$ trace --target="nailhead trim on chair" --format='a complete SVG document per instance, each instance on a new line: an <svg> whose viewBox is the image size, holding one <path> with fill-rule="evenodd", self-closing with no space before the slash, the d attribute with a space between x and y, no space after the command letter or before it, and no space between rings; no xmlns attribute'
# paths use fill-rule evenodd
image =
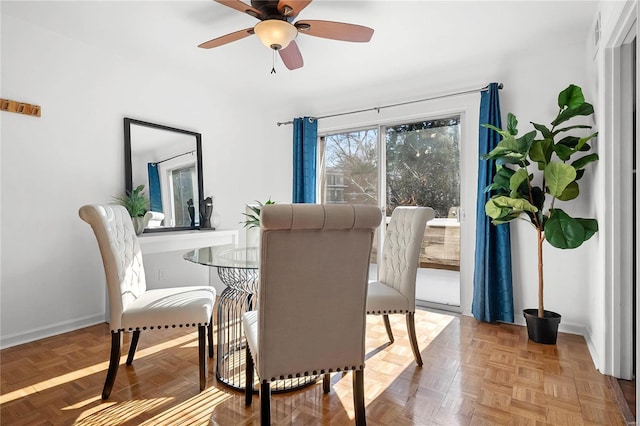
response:
<svg viewBox="0 0 640 426"><path fill-rule="evenodd" d="M416 311L406 310L392 310L394 311L388 310L390 311L384 310L379 310L377 311L367 311L367 314L388 314L407 313L413 313Z"/></svg>
<svg viewBox="0 0 640 426"><path fill-rule="evenodd" d="M161 325L157 326L152 326L134 327L136 328L129 327L128 329L122 328L115 331L143 331L148 329L151 330L156 329L160 329L164 328L164 329L180 327L178 328L194 326L192 327L201 326L208 326L209 324L208 322L203 324L202 323L182 324Z"/></svg>
<svg viewBox="0 0 640 426"><path fill-rule="evenodd" d="M359 367L354 366L341 368L331 369L322 369L318 371L316 370L309 372L305 371L304 373L289 374L286 378L284 375L279 376L279 378L273 377L268 381L263 379L262 383L266 383L271 381L288 379L299 378L303 376L317 375L322 374L337 372L352 370L364 370L364 365L357 366Z"/></svg>

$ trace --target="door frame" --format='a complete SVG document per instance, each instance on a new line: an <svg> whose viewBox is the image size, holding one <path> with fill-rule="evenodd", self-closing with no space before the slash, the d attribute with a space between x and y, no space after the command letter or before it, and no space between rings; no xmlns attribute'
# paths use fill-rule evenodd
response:
<svg viewBox="0 0 640 426"><path fill-rule="evenodd" d="M638 2L628 2L613 29L604 52L604 99L605 143L602 149L605 159L605 208L611 213L605 216L605 276L604 288L607 294L606 313L605 353L603 373L624 379L633 379L633 366L632 327L633 307L631 302L632 286L632 275L629 269L621 268L620 265L630 265L632 261L632 246L638 242L633 240L629 230L633 223L632 211L633 203L628 194L632 192L631 183L623 179L631 174L632 160L632 152L630 144L620 144L615 141L630 140L629 122L633 117L629 107L631 100L630 81L635 80L636 94L638 100L638 75L630 75L629 70L631 50L629 44L636 38L636 59L638 55ZM636 413L640 407L640 391L636 389ZM638 357L638 332L636 331L636 357ZM640 320L636 314L636 330L640 325ZM640 306L638 293L636 295L636 306ZM639 114L636 110L636 124ZM638 271L636 271L636 283L638 280ZM636 198L636 209L639 202ZM636 216L636 227L639 221Z"/></svg>
<svg viewBox="0 0 640 426"><path fill-rule="evenodd" d="M471 303L473 296L473 279L475 244L475 228L478 156L477 134L479 126L479 103L480 93L472 92L460 95L445 96L418 104L404 105L372 112L365 112L352 116L340 116L323 119L318 121L318 138L330 133L345 132L368 127L386 126L419 120L456 115L460 115L462 119L460 155L461 181L461 205L459 216L461 224L460 239L460 310L463 315L471 316Z"/></svg>

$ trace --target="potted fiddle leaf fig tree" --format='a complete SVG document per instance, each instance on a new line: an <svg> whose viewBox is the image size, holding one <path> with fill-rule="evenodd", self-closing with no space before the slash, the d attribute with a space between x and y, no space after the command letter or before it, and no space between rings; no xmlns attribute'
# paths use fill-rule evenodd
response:
<svg viewBox="0 0 640 426"><path fill-rule="evenodd" d="M590 132L591 126L583 124L569 124L570 120L579 117L589 117L594 113L593 106L585 101L581 87L572 84L558 94L559 111L549 126L532 122L534 130L518 137L517 117L509 112L507 119L507 128L503 130L487 124L483 125L499 133L502 138L498 145L482 159L496 161L496 169L492 183L485 191L491 191L491 197L485 205L485 212L492 220L492 224L499 224L518 219L527 221L533 228L537 237L538 277L538 309L524 309L524 314L530 339L538 343L555 344L561 315L544 309L543 241L559 249L574 249L593 236L598 230L597 219L572 217L559 206L560 202L567 202L577 199L580 194L580 181L588 164L598 161L598 155L591 152L590 140L597 136L597 132Z"/></svg>

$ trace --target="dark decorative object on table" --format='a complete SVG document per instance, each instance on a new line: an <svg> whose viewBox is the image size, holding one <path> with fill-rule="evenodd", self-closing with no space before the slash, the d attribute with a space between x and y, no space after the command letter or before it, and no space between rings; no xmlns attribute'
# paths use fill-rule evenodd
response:
<svg viewBox="0 0 640 426"><path fill-rule="evenodd" d="M188 208L188 212L190 217L191 223L191 227L194 227L195 225L195 209L193 205L193 199L189 199L187 202Z"/></svg>
<svg viewBox="0 0 640 426"><path fill-rule="evenodd" d="M201 228L211 228L211 221L210 221L213 210L213 205L212 196L208 196L202 201L200 205L200 216L201 222L200 224Z"/></svg>

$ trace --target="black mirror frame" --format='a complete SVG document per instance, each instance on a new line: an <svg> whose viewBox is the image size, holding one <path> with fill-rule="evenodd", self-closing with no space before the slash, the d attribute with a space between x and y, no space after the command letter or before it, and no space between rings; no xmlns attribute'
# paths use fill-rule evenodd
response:
<svg viewBox="0 0 640 426"><path fill-rule="evenodd" d="M180 133L196 137L197 186L198 184L198 206L203 205L204 201L202 155L202 145L200 133L144 121L125 117L124 120L124 155L125 177L125 189L126 193L130 193L133 189L132 167L131 154L131 124L139 125L152 128ZM195 230L200 229L200 225L196 226L163 228L145 228L144 233Z"/></svg>

